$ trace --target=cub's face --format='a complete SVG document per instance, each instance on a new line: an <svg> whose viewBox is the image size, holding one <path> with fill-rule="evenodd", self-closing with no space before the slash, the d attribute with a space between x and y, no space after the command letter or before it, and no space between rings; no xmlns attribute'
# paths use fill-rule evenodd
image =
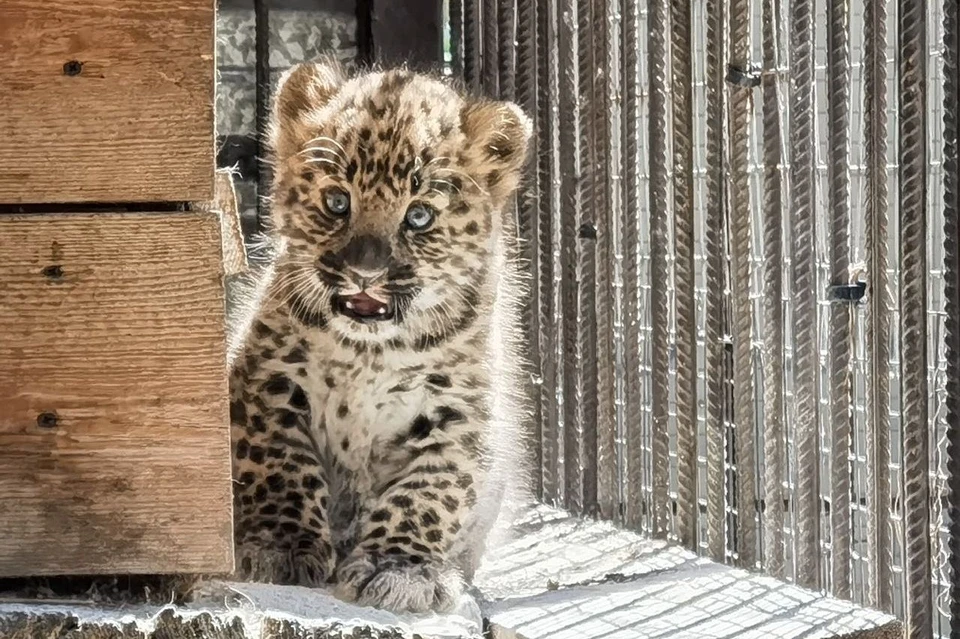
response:
<svg viewBox="0 0 960 639"><path fill-rule="evenodd" d="M531 130L527 119L514 104L466 100L444 83L405 71L376 72L348 80L333 65L309 64L293 68L282 80L275 105L273 144L275 149L274 222L288 247L278 277L294 312L356 342L400 340L415 348L428 348L471 326L482 303L504 205L518 184Z"/></svg>

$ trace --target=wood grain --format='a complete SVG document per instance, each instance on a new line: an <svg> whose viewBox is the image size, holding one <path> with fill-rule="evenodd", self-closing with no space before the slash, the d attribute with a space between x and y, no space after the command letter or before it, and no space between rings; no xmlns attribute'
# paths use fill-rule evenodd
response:
<svg viewBox="0 0 960 639"><path fill-rule="evenodd" d="M231 486L221 253L219 223L214 213L185 213L121 213L0 216L0 430L0 576L63 574L142 574L232 571ZM55 415L56 424L43 425L43 414Z"/></svg>
<svg viewBox="0 0 960 639"><path fill-rule="evenodd" d="M214 164L214 0L3 0L0 4L0 140L0 203L199 201L211 199ZM64 64L81 62L80 74L67 75Z"/></svg>

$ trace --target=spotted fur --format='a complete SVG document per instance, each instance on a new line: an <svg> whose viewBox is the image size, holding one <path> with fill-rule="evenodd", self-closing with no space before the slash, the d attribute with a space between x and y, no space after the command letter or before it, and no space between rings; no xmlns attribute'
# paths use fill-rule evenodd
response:
<svg viewBox="0 0 960 639"><path fill-rule="evenodd" d="M529 120L513 104L466 98L444 82L400 69L348 78L332 63L298 65L283 77L275 104L273 218L278 253L263 281L248 323L232 355L231 381L238 578L315 586L331 583L344 599L405 612L450 609L475 567L488 532L521 469L519 433L523 416L521 368L517 338L518 272L511 257L514 227L509 205L520 177L530 135ZM341 300L363 290L390 300L391 319L363 322L344 313ZM426 228L412 228L407 218L414 205L433 214ZM342 209L344 192L350 201L349 215L331 213Z"/></svg>

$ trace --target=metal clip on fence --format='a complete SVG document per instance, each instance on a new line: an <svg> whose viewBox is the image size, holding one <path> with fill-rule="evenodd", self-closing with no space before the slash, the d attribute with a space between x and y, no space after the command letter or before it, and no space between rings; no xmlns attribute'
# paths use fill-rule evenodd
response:
<svg viewBox="0 0 960 639"><path fill-rule="evenodd" d="M749 88L755 88L761 86L761 72L757 69L750 69L746 70L733 65L728 65L726 78L726 82L737 86Z"/></svg>
<svg viewBox="0 0 960 639"><path fill-rule="evenodd" d="M829 286L827 292L828 299L832 302L841 302L858 303L864 298L867 286L866 282L861 281L843 284L837 284Z"/></svg>

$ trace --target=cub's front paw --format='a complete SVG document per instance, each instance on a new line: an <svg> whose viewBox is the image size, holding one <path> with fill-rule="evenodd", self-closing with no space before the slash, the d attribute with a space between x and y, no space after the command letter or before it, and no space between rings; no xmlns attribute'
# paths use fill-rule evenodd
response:
<svg viewBox="0 0 960 639"><path fill-rule="evenodd" d="M329 576L333 574L333 562L332 549L324 542L308 536L283 545L259 544L243 544L236 549L237 571L236 577L240 580L287 585L297 585L311 587L320 587L327 583Z"/></svg>
<svg viewBox="0 0 960 639"><path fill-rule="evenodd" d="M342 599L362 605L375 607L399 613L405 612L420 613L431 611L444 612L452 610L458 602L463 589L461 578L454 570L446 570L429 563L417 563L410 557L375 557L371 555L361 555L347 559L338 569L336 595Z"/></svg>

